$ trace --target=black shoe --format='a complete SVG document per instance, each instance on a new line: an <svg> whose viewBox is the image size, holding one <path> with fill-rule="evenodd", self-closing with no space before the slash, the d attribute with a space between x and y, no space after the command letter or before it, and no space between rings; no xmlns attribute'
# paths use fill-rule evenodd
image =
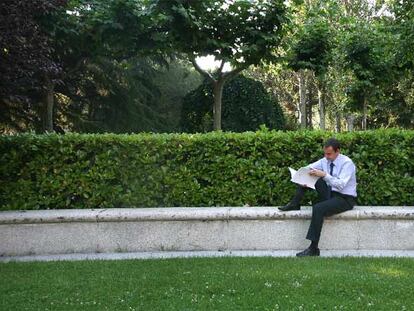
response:
<svg viewBox="0 0 414 311"><path fill-rule="evenodd" d="M299 257L306 256L320 256L320 249L318 248L313 248L309 247L303 251L300 252L295 255Z"/></svg>
<svg viewBox="0 0 414 311"><path fill-rule="evenodd" d="M279 210L284 211L296 210L300 210L300 205L289 203L287 205L280 207L278 207Z"/></svg>

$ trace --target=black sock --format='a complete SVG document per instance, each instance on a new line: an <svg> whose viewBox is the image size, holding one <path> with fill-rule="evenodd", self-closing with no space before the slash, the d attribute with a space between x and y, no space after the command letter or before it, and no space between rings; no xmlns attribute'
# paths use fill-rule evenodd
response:
<svg viewBox="0 0 414 311"><path fill-rule="evenodd" d="M311 241L311 243L310 247L315 249L318 248L318 241Z"/></svg>

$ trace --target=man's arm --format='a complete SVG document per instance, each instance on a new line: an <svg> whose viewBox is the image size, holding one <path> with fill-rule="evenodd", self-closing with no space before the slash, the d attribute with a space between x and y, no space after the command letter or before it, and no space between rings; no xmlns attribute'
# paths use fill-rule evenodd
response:
<svg viewBox="0 0 414 311"><path fill-rule="evenodd" d="M355 171L355 166L352 161L348 161L344 163L340 174L339 177L334 177L330 175L330 174L326 172L326 174L323 178L328 184L335 187L340 190L342 190L347 184L350 180L352 176Z"/></svg>
<svg viewBox="0 0 414 311"><path fill-rule="evenodd" d="M310 164L304 167L314 168L313 169L323 170L322 161L322 159L319 159L319 160Z"/></svg>

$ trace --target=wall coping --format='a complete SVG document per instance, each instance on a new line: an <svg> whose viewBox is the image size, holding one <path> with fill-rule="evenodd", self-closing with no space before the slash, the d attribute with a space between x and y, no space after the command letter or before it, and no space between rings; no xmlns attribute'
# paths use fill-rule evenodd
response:
<svg viewBox="0 0 414 311"><path fill-rule="evenodd" d="M166 221L189 220L241 220L310 219L312 214L312 206L302 206L302 210L284 212L278 210L277 206L256 207L244 206L239 207L169 207L147 208L119 208L97 209L63 209L0 211L0 224L58 223L75 222L116 222L139 221ZM414 206L356 206L351 210L330 216L326 218L339 219L397 219L414 220Z"/></svg>

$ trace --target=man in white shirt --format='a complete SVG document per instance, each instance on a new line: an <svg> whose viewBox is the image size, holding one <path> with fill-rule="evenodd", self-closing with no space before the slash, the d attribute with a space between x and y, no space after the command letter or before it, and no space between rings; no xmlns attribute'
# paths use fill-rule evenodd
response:
<svg viewBox="0 0 414 311"><path fill-rule="evenodd" d="M296 256L320 256L320 251L318 247L324 216L329 216L343 212L352 209L356 204L356 199L357 195L356 188L356 167L352 160L347 156L340 153L340 142L334 138L329 138L324 145L324 158L308 165L312 170L309 174L320 177L315 184L315 188L318 194L319 202L312 205L312 218L306 238L311 241L311 245L303 251L296 254ZM296 193L289 203L279 209L283 211L296 210L300 210L300 203L306 190L309 189L306 185L297 185Z"/></svg>

